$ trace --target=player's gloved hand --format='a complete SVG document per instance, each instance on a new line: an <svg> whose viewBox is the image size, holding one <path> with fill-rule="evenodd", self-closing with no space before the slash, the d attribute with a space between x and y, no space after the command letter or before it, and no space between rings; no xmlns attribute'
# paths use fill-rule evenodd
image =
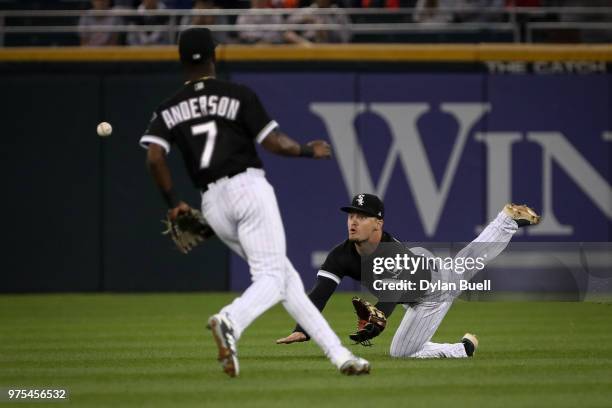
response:
<svg viewBox="0 0 612 408"><path fill-rule="evenodd" d="M315 140L306 144L311 147L312 147L313 151L313 158L318 159L326 159L331 158L331 148L329 144L325 141L321 140Z"/></svg>
<svg viewBox="0 0 612 408"><path fill-rule="evenodd" d="M166 219L162 221L166 228L162 233L165 235L169 235L176 246L182 253L186 254L197 245L214 235L214 232L208 224L200 211L192 208L182 201L174 208L168 211Z"/></svg>
<svg viewBox="0 0 612 408"><path fill-rule="evenodd" d="M177 218L179 214L182 214L187 213L192 209L189 205L182 201L177 205L177 206L168 210L167 218L173 221Z"/></svg>
<svg viewBox="0 0 612 408"><path fill-rule="evenodd" d="M364 328L350 334L349 338L356 343L353 344L360 344L364 346L371 346L372 344L371 339L379 335L382 331L381 327L371 323L367 323Z"/></svg>
<svg viewBox="0 0 612 408"><path fill-rule="evenodd" d="M364 320L360 318L358 318L357 327L357 331L364 329L368 322L367 320Z"/></svg>
<svg viewBox="0 0 612 408"><path fill-rule="evenodd" d="M297 342L302 342L307 341L310 339L306 334L302 332L297 331L292 333L289 336L282 338L276 340L276 344L289 344Z"/></svg>
<svg viewBox="0 0 612 408"><path fill-rule="evenodd" d="M386 318L383 312L378 309L365 300L355 296L352 301L356 313L358 317L358 326L357 331L349 335L350 339L365 346L371 346L372 344L370 340L380 334L386 326Z"/></svg>

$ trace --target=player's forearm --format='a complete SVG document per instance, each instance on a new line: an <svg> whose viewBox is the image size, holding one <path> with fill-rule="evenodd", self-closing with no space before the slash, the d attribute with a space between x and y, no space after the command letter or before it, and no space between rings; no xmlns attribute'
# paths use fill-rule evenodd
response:
<svg viewBox="0 0 612 408"><path fill-rule="evenodd" d="M312 157L313 152L311 147L305 145L301 145L284 133L277 130L272 132L263 140L262 145L264 148L272 153L283 156L294 157L302 156L307 157Z"/></svg>
<svg viewBox="0 0 612 408"><path fill-rule="evenodd" d="M170 172L165 159L162 157L151 157L150 154L147 158L147 167L165 202L169 208L173 208L178 205L179 201L173 190L173 185Z"/></svg>

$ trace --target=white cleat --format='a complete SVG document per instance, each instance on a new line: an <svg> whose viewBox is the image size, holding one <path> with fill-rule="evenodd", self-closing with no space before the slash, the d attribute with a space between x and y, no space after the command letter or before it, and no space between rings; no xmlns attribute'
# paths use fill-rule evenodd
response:
<svg viewBox="0 0 612 408"><path fill-rule="evenodd" d="M510 204L506 204L503 209L503 212L510 217L516 222L519 227L521 227L538 224L540 222L541 218L534 210L525 205Z"/></svg>
<svg viewBox="0 0 612 408"><path fill-rule="evenodd" d="M342 374L349 375L356 375L369 374L370 370L370 365L368 361L362 358L357 357L353 357L342 364L339 369Z"/></svg>
<svg viewBox="0 0 612 408"><path fill-rule="evenodd" d="M221 314L216 314L209 318L207 327L212 331L213 336L218 348L218 360L221 364L224 372L231 377L236 377L239 373L239 367L236 344L232 326L226 317Z"/></svg>
<svg viewBox="0 0 612 408"><path fill-rule="evenodd" d="M466 353L468 357L472 357L478 347L479 343L478 339L476 335L470 333L466 333L463 337L462 340Z"/></svg>

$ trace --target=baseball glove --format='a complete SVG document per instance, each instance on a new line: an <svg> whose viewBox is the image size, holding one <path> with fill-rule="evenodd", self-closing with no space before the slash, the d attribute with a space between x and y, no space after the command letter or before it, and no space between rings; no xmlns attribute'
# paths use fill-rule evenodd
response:
<svg viewBox="0 0 612 408"><path fill-rule="evenodd" d="M166 228L162 233L164 235L169 235L176 246L182 253L186 254L197 245L214 235L214 232L208 224L199 210L191 208L188 209L190 210L180 213L173 221L168 214L162 222Z"/></svg>
<svg viewBox="0 0 612 408"><path fill-rule="evenodd" d="M379 335L383 331L386 326L386 318L383 312L378 309L365 300L356 296L351 299L358 318L358 324L357 331L349 335L351 340L364 346L372 346L371 339Z"/></svg>

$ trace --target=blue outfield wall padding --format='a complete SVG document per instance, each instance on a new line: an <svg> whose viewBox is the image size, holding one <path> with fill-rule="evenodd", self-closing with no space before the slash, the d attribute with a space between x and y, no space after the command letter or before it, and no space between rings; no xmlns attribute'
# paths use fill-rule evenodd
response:
<svg viewBox="0 0 612 408"><path fill-rule="evenodd" d="M328 161L283 158L261 151L267 176L275 189L285 227L288 257L310 287L327 252L346 237L346 216L337 210L356 192L373 192L382 196L388 209L384 228L405 241L470 241L507 201L527 202L543 214L543 225L514 237L518 241L610 241L612 237L612 156L612 87L610 73L572 74L491 74L483 67L440 64L436 69L420 64L360 66L320 64L281 65L234 64L225 60L220 74L252 87L283 130L302 143L316 138L330 141L335 157ZM246 264L216 240L188 256L180 255L160 233L165 208L145 168L145 151L137 145L155 106L183 83L177 63L55 63L34 64L0 63L0 91L3 96L2 172L6 193L3 203L7 233L2 237L3 259L0 292L242 290L250 283ZM179 192L194 205L199 205L200 195L191 187L177 150L168 156ZM106 140L95 136L95 126L103 119L113 124L114 134ZM340 287L354 291L358 286L350 281Z"/></svg>

